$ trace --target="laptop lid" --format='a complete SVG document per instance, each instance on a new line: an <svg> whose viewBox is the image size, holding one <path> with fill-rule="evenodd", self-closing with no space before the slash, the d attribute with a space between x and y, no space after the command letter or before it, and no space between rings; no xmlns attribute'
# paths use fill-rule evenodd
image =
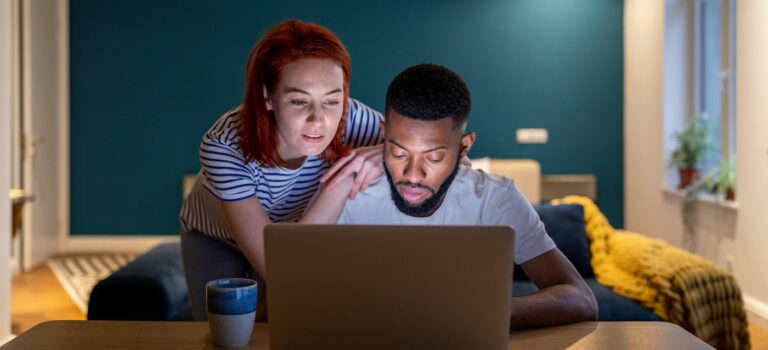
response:
<svg viewBox="0 0 768 350"><path fill-rule="evenodd" d="M272 224L265 228L267 279L267 294L271 349L296 349L506 349L509 341L509 319L514 247L514 230L507 226L393 226Z"/></svg>

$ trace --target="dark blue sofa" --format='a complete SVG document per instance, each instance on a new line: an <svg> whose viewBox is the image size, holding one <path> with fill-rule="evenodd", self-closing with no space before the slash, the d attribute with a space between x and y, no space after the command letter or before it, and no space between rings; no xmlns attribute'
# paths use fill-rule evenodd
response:
<svg viewBox="0 0 768 350"><path fill-rule="evenodd" d="M166 243L158 246L139 257L96 285L93 289L89 300L88 319L109 320L191 320L191 310L189 305L179 243ZM598 283L591 268L590 259L589 242L586 234L582 206L573 204L556 206L541 205L535 206L550 235L564 254L574 265L595 294L599 308L599 321L634 321L659 320L656 315L636 302L618 295ZM518 266L514 274L513 295L520 296L529 294L537 290Z"/></svg>
<svg viewBox="0 0 768 350"><path fill-rule="evenodd" d="M108 277L98 282L92 290L88 304L88 320L192 320L191 308L189 302L179 243L166 243L157 246L126 265Z"/></svg>
<svg viewBox="0 0 768 350"><path fill-rule="evenodd" d="M598 304L600 321L656 321L660 319L650 310L645 308L637 302L619 295L599 283L596 279L590 263L591 257L582 206L577 204L557 205L542 204L535 207L550 236L554 240L558 247L571 262L594 293ZM536 286L531 282L519 266L515 268L513 290L513 296L521 296L533 293L537 290Z"/></svg>

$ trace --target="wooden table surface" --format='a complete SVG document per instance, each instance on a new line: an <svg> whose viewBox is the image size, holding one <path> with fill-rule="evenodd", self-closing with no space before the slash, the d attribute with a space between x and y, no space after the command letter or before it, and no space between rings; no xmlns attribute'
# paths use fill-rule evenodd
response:
<svg viewBox="0 0 768 350"><path fill-rule="evenodd" d="M155 322L133 321L50 321L38 325L1 347L2 350L73 349L217 349L211 342L207 322ZM584 322L571 325L514 331L510 335L509 349L653 349L712 349L710 346L674 324L662 322ZM250 345L238 349L269 349L268 324L256 323Z"/></svg>

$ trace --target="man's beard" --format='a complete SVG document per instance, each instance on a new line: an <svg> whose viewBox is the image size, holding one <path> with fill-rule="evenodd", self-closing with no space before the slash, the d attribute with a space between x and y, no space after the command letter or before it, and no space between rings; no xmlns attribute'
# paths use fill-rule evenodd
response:
<svg viewBox="0 0 768 350"><path fill-rule="evenodd" d="M397 208L404 214L415 217L427 217L432 215L441 204L444 197L458 172L461 157L459 153L457 157L456 163L452 172L440 186L437 192L426 186L419 184L414 184L406 181L402 181L395 184L389 170L384 161L384 168L391 190L391 196ZM397 189L397 185L402 185L423 188L434 194L419 204L413 205L406 201L402 196Z"/></svg>

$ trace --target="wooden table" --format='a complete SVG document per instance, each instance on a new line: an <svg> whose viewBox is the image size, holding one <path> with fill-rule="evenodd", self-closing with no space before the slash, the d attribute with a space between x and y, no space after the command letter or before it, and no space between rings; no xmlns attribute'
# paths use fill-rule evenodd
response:
<svg viewBox="0 0 768 350"><path fill-rule="evenodd" d="M153 322L131 321L50 321L36 326L0 348L4 350L24 349L26 350L47 349L215 349L211 342L207 322ZM563 326L514 331L510 336L509 349L654 349L712 349L710 346L674 324L661 322L585 322ZM268 324L257 323L254 329L250 344L240 349L268 349Z"/></svg>

